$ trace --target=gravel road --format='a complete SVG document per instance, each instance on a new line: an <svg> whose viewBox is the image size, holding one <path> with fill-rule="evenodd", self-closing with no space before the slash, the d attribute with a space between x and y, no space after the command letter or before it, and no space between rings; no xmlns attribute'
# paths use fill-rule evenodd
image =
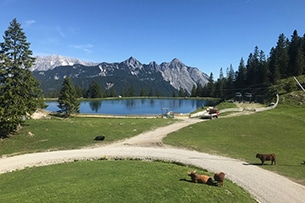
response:
<svg viewBox="0 0 305 203"><path fill-rule="evenodd" d="M73 150L56 151L27 154L10 157L5 157L0 159L0 174L27 167L47 165L78 160L82 160L106 158L127 158L154 159L179 162L194 165L208 170L212 172L218 172L222 171L226 173L226 177L246 190L259 202L269 203L305 202L305 187L277 174L263 169L257 166L248 164L242 161L226 157L217 156L199 152L167 146L162 144L162 140L167 134L175 131L194 123L204 121L199 119L181 119L181 121L170 125L156 129L152 131L146 132L134 137L108 145L102 145L98 147Z"/></svg>

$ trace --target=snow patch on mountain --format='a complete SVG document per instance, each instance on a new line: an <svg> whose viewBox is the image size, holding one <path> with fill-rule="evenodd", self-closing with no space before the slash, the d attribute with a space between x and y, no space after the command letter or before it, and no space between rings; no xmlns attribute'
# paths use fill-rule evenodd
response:
<svg viewBox="0 0 305 203"><path fill-rule="evenodd" d="M76 58L71 58L63 56L57 55L52 55L48 56L37 56L36 59L35 65L31 67L31 71L45 71L50 69L54 69L55 67L62 66L72 66L76 64L79 64L87 66L97 65L97 63L89 62L85 62L80 60Z"/></svg>
<svg viewBox="0 0 305 203"><path fill-rule="evenodd" d="M106 76L106 72L107 73L106 69L103 68L101 64L97 67L99 67L100 71L99 75L102 76Z"/></svg>

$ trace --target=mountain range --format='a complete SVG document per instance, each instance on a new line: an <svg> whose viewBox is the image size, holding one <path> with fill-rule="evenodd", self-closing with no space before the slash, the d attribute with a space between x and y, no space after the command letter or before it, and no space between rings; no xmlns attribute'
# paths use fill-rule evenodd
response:
<svg viewBox="0 0 305 203"><path fill-rule="evenodd" d="M173 92L177 92L181 89L190 93L193 87L199 83L204 86L208 80L208 75L202 72L197 67L190 67L181 62L179 59L175 58L170 62L165 62L158 64L154 61L147 64L143 64L133 57L131 57L124 61L112 63L104 62L99 63L85 62L75 58L72 58L56 55L50 56L38 56L34 65L31 69L35 78L40 81L44 93L58 92L65 77L70 77L75 85L85 89L89 87L90 83L95 80L99 83L104 90L109 90L113 87L117 94L122 94L128 88L132 88L135 94L139 96L141 91L154 91L154 95L167 96L172 96Z"/></svg>

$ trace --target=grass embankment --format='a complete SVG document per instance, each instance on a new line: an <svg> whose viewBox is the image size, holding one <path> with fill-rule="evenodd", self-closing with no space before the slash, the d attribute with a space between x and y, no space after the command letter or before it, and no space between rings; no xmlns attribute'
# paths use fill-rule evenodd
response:
<svg viewBox="0 0 305 203"><path fill-rule="evenodd" d="M304 163L305 157L304 149L305 143L305 108L301 106L297 106L279 105L276 109L272 110L243 116L223 118L211 120L193 125L193 126L182 129L177 132L171 134L164 139L164 143L177 146L185 147L208 153L218 154L244 160L251 164L260 164L260 160L255 158L256 153L276 153L277 157L277 165L271 166L269 161L262 167L276 172L283 175L291 178L300 183L305 185L305 167Z"/></svg>
<svg viewBox="0 0 305 203"><path fill-rule="evenodd" d="M191 180L187 175L188 171L195 168L170 163L156 162L147 162L131 160L123 160L113 161L82 161L55 165L43 167L28 168L24 170L0 175L0 202L125 202L183 202L255 202L244 190L230 182L226 181L224 187L218 187L191 183L180 179ZM204 174L213 175L197 168L198 173Z"/></svg>
<svg viewBox="0 0 305 203"><path fill-rule="evenodd" d="M229 202L254 202L250 195L237 185L227 180L224 188L190 183L179 179L191 180L187 175L188 171L196 169L198 173L212 176L212 174L198 168L179 165L171 163L134 161L129 160L121 161L80 161L72 163L30 168L0 175L0 202L124 202ZM67 149L73 149L97 144L92 139L97 135L106 135L106 141L97 143L103 144L133 136L139 133L176 122L174 119L152 119L80 118L70 118L61 120L56 119L48 120L30 120L20 133L0 142L0 155L9 154L9 155L41 151Z"/></svg>
<svg viewBox="0 0 305 203"><path fill-rule="evenodd" d="M65 119L37 120L32 120L26 121L26 124L19 134L13 136L8 139L4 139L0 141L0 156L6 154L16 154L51 150L74 149L97 144L103 144L131 137L141 133L147 131L176 122L174 119L160 119L130 118L126 119L114 118L69 118ZM102 135L106 136L105 141L99 142L94 141L94 136Z"/></svg>

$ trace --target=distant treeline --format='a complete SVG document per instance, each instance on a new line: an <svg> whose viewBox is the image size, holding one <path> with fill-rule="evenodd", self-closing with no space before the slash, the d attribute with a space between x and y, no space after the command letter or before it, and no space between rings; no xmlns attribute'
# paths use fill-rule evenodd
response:
<svg viewBox="0 0 305 203"><path fill-rule="evenodd" d="M269 88L273 85L277 85L280 80L293 76L305 75L305 33L302 38L298 35L297 30L294 30L290 40L283 34L279 35L276 46L271 48L268 58L265 53L256 46L253 53L250 53L246 63L242 57L236 72L231 65L226 71L226 75L225 77L221 67L219 77L215 82L212 73L210 74L209 81L204 87L199 84L193 87L191 94L192 97L198 96L207 97L216 97L224 99L234 99L235 95L240 93L243 95L253 95L253 99L261 100L268 95L276 93L276 89ZM269 90L272 89L273 93Z"/></svg>
<svg viewBox="0 0 305 203"><path fill-rule="evenodd" d="M121 92L117 92L115 88L113 87L107 89L102 87L98 81L93 79L90 83L88 88L84 88L79 85L75 85L76 96L79 98L101 98L116 97L120 96L125 97L144 96L155 97L160 97L169 96L168 94L161 91L160 92L159 84L154 85L156 86L138 85L140 84L131 85L124 87L119 87L119 88L124 90ZM181 88L177 90L172 87L172 88L168 90L168 92L172 92L172 97L183 97L190 96L190 94L185 90ZM54 90L56 91L45 92L45 97L48 98L57 98L59 95L59 90Z"/></svg>

